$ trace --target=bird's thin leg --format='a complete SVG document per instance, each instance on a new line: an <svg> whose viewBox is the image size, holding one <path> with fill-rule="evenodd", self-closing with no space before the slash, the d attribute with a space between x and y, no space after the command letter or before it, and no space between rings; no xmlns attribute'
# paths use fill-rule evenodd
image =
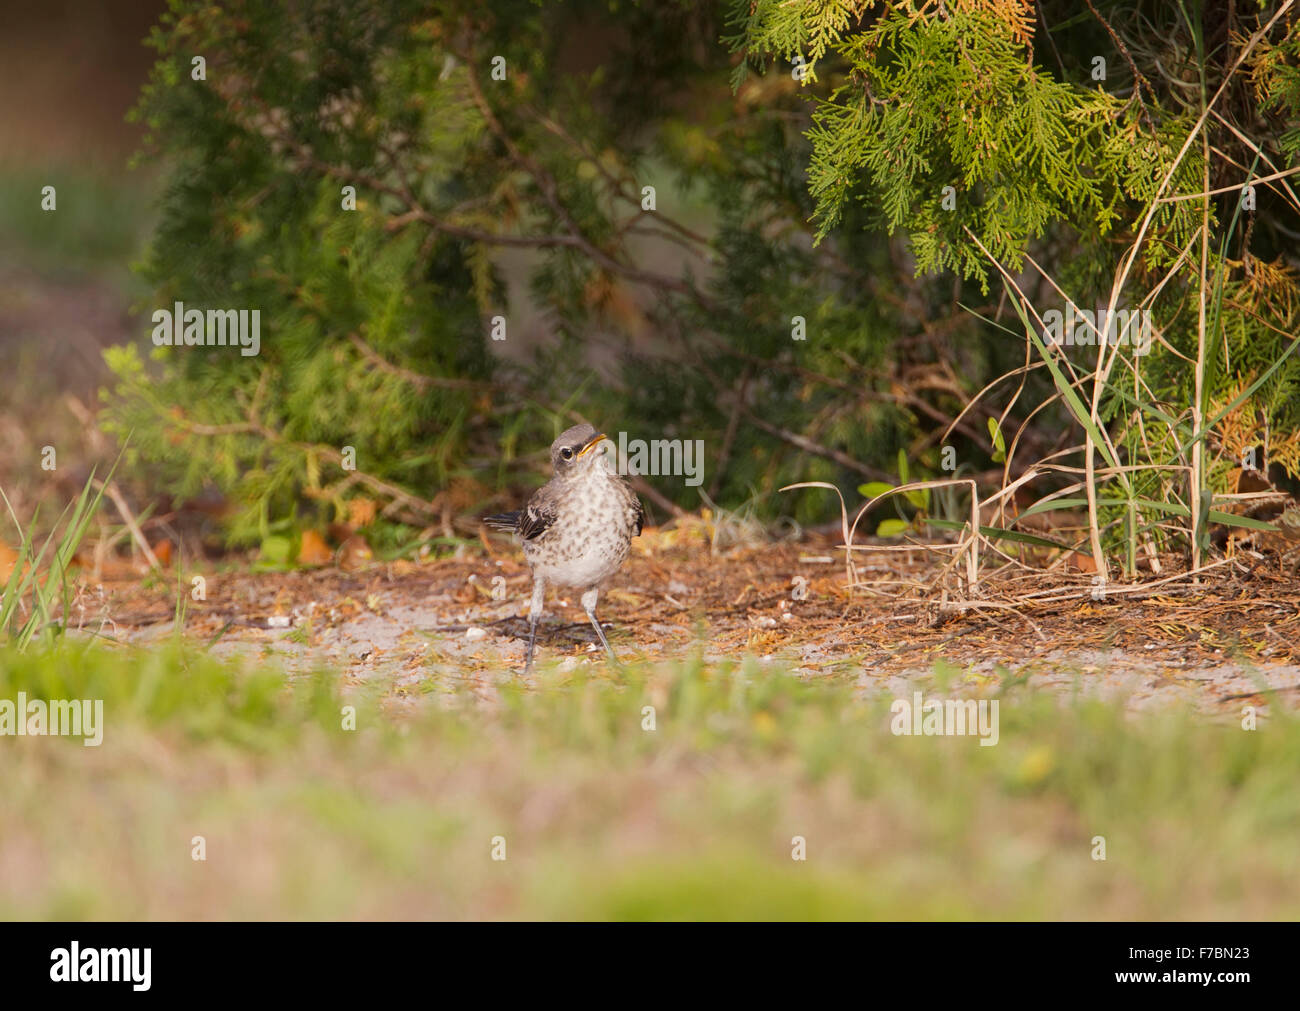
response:
<svg viewBox="0 0 1300 1011"><path fill-rule="evenodd" d="M617 664L618 660L602 630L596 615L595 611L599 590L594 588L582 594L581 599L582 604L601 643L606 650L611 660Z"/></svg>
<svg viewBox="0 0 1300 1011"><path fill-rule="evenodd" d="M530 627L528 644L526 653L524 674L530 673L532 668L535 647L537 624L543 612L545 585L544 578L535 575L534 579L532 596L530 601L529 620Z"/></svg>
<svg viewBox="0 0 1300 1011"><path fill-rule="evenodd" d="M536 629L537 619L530 614L529 622L530 626L529 633L524 670L525 674L530 673L532 668L536 636Z"/></svg>
<svg viewBox="0 0 1300 1011"><path fill-rule="evenodd" d="M588 612L589 618L595 630L600 641L612 659L617 659L605 636L597 618L593 610Z"/></svg>

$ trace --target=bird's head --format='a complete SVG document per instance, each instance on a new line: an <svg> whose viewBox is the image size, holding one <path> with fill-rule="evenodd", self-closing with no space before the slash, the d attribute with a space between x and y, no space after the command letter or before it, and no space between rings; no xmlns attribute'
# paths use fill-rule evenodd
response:
<svg viewBox="0 0 1300 1011"><path fill-rule="evenodd" d="M557 476L566 476L584 472L589 468L596 466L601 460L603 455L599 447L606 437L589 424L580 424L561 433L553 443L550 452L552 465Z"/></svg>

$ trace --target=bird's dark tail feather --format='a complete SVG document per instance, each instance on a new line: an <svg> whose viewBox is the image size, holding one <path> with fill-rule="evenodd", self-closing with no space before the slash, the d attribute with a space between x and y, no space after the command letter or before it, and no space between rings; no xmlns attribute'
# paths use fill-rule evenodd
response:
<svg viewBox="0 0 1300 1011"><path fill-rule="evenodd" d="M508 531L517 531L520 511L489 515L482 518L482 522L487 526L496 529Z"/></svg>

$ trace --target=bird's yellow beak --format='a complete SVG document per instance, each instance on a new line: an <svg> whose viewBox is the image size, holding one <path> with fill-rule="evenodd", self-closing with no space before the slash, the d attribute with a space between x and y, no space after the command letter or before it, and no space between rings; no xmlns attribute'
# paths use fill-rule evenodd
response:
<svg viewBox="0 0 1300 1011"><path fill-rule="evenodd" d="M600 445L606 439L606 435L602 433L593 437L577 454L577 458L581 458Z"/></svg>

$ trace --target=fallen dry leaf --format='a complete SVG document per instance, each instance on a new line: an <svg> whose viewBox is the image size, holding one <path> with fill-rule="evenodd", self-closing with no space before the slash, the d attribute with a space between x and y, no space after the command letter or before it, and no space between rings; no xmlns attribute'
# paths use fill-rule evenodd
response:
<svg viewBox="0 0 1300 1011"><path fill-rule="evenodd" d="M5 583L9 578L17 561L17 552L7 546L6 544L0 543L0 583Z"/></svg>
<svg viewBox="0 0 1300 1011"><path fill-rule="evenodd" d="M300 549L298 555L298 565L303 566L320 566L328 564L333 560L333 554L319 532L310 529L303 532Z"/></svg>
<svg viewBox="0 0 1300 1011"><path fill-rule="evenodd" d="M353 534L346 539L338 550L338 566L346 571L353 571L367 567L373 559L371 548L365 538L358 534Z"/></svg>

